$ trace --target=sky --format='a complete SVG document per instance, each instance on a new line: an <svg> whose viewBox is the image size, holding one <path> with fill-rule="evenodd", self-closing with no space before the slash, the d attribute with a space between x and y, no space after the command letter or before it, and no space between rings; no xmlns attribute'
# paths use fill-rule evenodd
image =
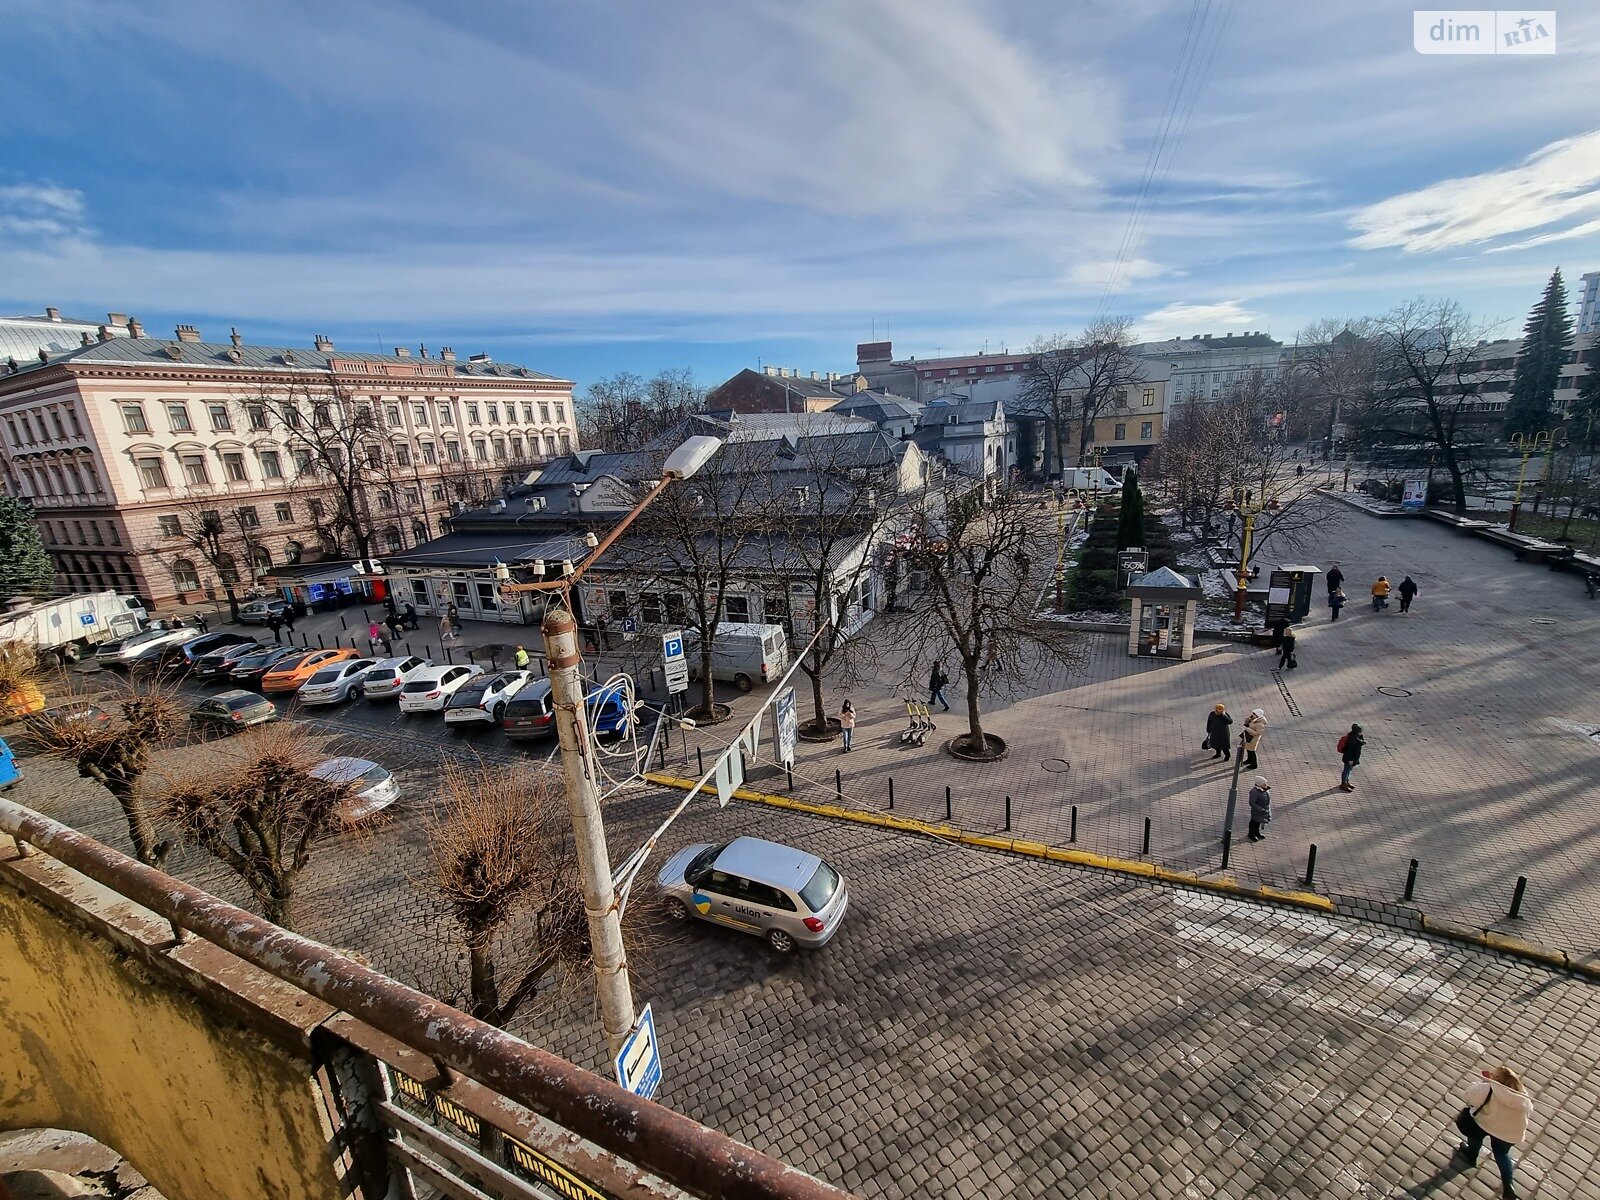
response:
<svg viewBox="0 0 1600 1200"><path fill-rule="evenodd" d="M1419 295L1455 297L1498 334L1514 332L1558 265L1570 284L1600 262L1600 4L1557 9L1555 55L1419 55L1412 46L1413 8L1384 0L1316 4L1255 0L462 0L455 3L0 0L0 313L134 314L161 337L183 322L220 341L236 326L250 343L304 345L321 332L347 350L446 345L586 383L615 371L687 366L713 385L746 365L850 371L856 342L892 337L897 358L1017 348L1108 315L1127 315L1144 338L1261 330L1288 341L1314 319L1379 312Z"/></svg>

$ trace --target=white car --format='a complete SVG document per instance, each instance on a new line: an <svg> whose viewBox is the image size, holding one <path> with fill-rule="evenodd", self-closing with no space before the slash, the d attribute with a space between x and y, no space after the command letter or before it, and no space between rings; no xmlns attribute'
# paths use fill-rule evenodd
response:
<svg viewBox="0 0 1600 1200"><path fill-rule="evenodd" d="M399 796L398 784L388 770L370 760L342 756L325 760L309 770L310 776L331 782L351 785L352 795L339 809L339 818L346 824L356 823L391 805Z"/></svg>
<svg viewBox="0 0 1600 1200"><path fill-rule="evenodd" d="M417 656L384 658L368 668L362 678L361 689L367 700L393 699L399 695L404 684L419 671L433 666L431 661Z"/></svg>
<svg viewBox="0 0 1600 1200"><path fill-rule="evenodd" d="M515 670L479 677L468 682L456 690L445 705L444 720L449 725L477 724L499 724L504 714L507 702L526 684L535 678L534 672L526 670Z"/></svg>
<svg viewBox="0 0 1600 1200"><path fill-rule="evenodd" d="M180 644L202 636L197 628L186 626L175 629L151 628L123 639L100 643L94 660L103 667L125 667L135 662L153 661L163 648Z"/></svg>
<svg viewBox="0 0 1600 1200"><path fill-rule="evenodd" d="M378 661L370 658L358 658L330 664L316 671L297 693L300 703L309 706L333 704L344 702L362 693L364 673Z"/></svg>
<svg viewBox="0 0 1600 1200"><path fill-rule="evenodd" d="M475 665L456 665L452 666L432 666L416 672L403 684L399 698L399 709L402 713L425 712L436 712L443 709L449 697L469 680L484 673L483 667Z"/></svg>

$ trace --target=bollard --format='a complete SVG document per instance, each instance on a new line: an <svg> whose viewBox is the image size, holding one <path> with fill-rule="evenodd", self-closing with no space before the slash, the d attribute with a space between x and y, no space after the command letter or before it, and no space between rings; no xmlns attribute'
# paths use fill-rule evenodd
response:
<svg viewBox="0 0 1600 1200"><path fill-rule="evenodd" d="M700 775L704 776L703 754L702 747L697 745L695 749L697 769Z"/></svg>
<svg viewBox="0 0 1600 1200"><path fill-rule="evenodd" d="M658 753L659 769L664 771L666 767L666 746L664 742L658 744Z"/></svg>
<svg viewBox="0 0 1600 1200"><path fill-rule="evenodd" d="M1012 799L1009 795L1005 795L1005 816L1004 831L1010 831L1012 818L1011 813Z"/></svg>
<svg viewBox="0 0 1600 1200"><path fill-rule="evenodd" d="M792 765L792 761L785 761L785 769L787 784L787 790L792 794L794 787Z"/></svg>
<svg viewBox="0 0 1600 1200"><path fill-rule="evenodd" d="M323 640L323 636L320 632L317 636L319 649L325 648Z"/></svg>
<svg viewBox="0 0 1600 1200"><path fill-rule="evenodd" d="M424 650L423 657L427 659L431 662L433 656L433 652L430 644L424 642Z"/></svg>
<svg viewBox="0 0 1600 1200"><path fill-rule="evenodd" d="M951 786L947 784L945 789L946 795L946 818L947 822L953 822L952 807Z"/></svg>
<svg viewBox="0 0 1600 1200"><path fill-rule="evenodd" d="M888 809L893 812L894 806L894 785L893 776L888 776Z"/></svg>
<svg viewBox="0 0 1600 1200"><path fill-rule="evenodd" d="M1409 901L1414 898L1415 889L1419 866L1418 860L1413 858L1410 861L1402 900Z"/></svg>
<svg viewBox="0 0 1600 1200"><path fill-rule="evenodd" d="M1142 848L1141 852L1143 856L1148 856L1150 852L1152 823L1152 819L1148 816L1144 819Z"/></svg>
<svg viewBox="0 0 1600 1200"><path fill-rule="evenodd" d="M1526 876L1519 876L1516 883L1510 909L1508 913L1508 919L1519 919L1527 884Z"/></svg>
<svg viewBox="0 0 1600 1200"><path fill-rule="evenodd" d="M1317 854L1317 845L1313 842L1309 847L1304 884L1308 888L1313 887L1314 883Z"/></svg>
<svg viewBox="0 0 1600 1200"><path fill-rule="evenodd" d="M1222 842L1222 852L1221 869L1226 870L1230 863L1232 833L1231 829L1225 829Z"/></svg>
<svg viewBox="0 0 1600 1200"><path fill-rule="evenodd" d="M842 775L840 769L836 768L836 801L842 805Z"/></svg>
<svg viewBox="0 0 1600 1200"><path fill-rule="evenodd" d="M341 627L343 631L348 631L345 615L341 611L340 615Z"/></svg>
<svg viewBox="0 0 1600 1200"><path fill-rule="evenodd" d="M1071 805L1069 837L1069 843L1076 843L1078 830L1078 805Z"/></svg>

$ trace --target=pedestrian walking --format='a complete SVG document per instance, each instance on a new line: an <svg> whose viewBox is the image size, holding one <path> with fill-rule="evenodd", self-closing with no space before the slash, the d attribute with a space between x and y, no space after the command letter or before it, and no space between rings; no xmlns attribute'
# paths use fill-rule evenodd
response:
<svg viewBox="0 0 1600 1200"><path fill-rule="evenodd" d="M856 723L856 713L850 700L846 699L843 703L839 716L842 738L842 752L848 753L852 749L853 733Z"/></svg>
<svg viewBox="0 0 1600 1200"><path fill-rule="evenodd" d="M1254 843L1265 839L1264 829L1271 819L1271 803L1270 786L1265 776L1258 776L1248 795L1249 811L1248 839Z"/></svg>
<svg viewBox="0 0 1600 1200"><path fill-rule="evenodd" d="M406 627L413 631L419 630L420 626L417 612L414 605L408 602L404 607L404 618Z"/></svg>
<svg viewBox="0 0 1600 1200"><path fill-rule="evenodd" d="M523 645L519 644L515 647L513 659L515 668L519 670L528 670L531 662L529 653Z"/></svg>
<svg viewBox="0 0 1600 1200"><path fill-rule="evenodd" d="M1483 1142L1487 1137L1500 1174L1502 1200L1516 1200L1511 1149L1524 1139L1534 1108L1526 1086L1510 1067L1502 1065L1481 1072L1481 1078L1468 1086L1463 1095L1465 1106L1457 1115L1455 1123L1465 1139L1456 1149L1456 1156L1468 1165L1475 1165Z"/></svg>
<svg viewBox="0 0 1600 1200"><path fill-rule="evenodd" d="M375 619L369 622L368 637L369 645L375 645L378 641L380 637L380 625Z"/></svg>
<svg viewBox="0 0 1600 1200"><path fill-rule="evenodd" d="M399 615L395 611L391 610L385 620L385 624L389 632L390 639L398 640L402 625Z"/></svg>
<svg viewBox="0 0 1600 1200"><path fill-rule="evenodd" d="M1287 617L1279 615L1266 625L1271 635L1270 645L1274 648L1281 647L1285 632L1290 628L1290 622Z"/></svg>
<svg viewBox="0 0 1600 1200"><path fill-rule="evenodd" d="M1411 577L1407 574L1398 586L1398 591L1400 598L1400 612L1403 614L1408 612L1419 590L1418 586Z"/></svg>
<svg viewBox="0 0 1600 1200"><path fill-rule="evenodd" d="M1245 720L1242 731L1242 749L1245 756L1245 769L1253 770L1258 768L1258 753L1265 735L1267 724L1263 709L1257 708L1252 710Z"/></svg>
<svg viewBox="0 0 1600 1200"><path fill-rule="evenodd" d="M1359 764L1364 743L1364 737L1361 725L1353 723L1351 727L1339 740L1336 747L1340 754L1343 766L1340 781L1340 789L1346 792L1355 790L1350 780L1354 767Z"/></svg>
<svg viewBox="0 0 1600 1200"><path fill-rule="evenodd" d="M1385 576L1380 576L1372 586L1371 591L1373 609L1375 613L1387 608L1387 599L1392 588Z"/></svg>
<svg viewBox="0 0 1600 1200"><path fill-rule="evenodd" d="M378 648L381 641L378 636L369 634L368 643L370 656L375 658L379 656Z"/></svg>
<svg viewBox="0 0 1600 1200"><path fill-rule="evenodd" d="M197 613L194 619L198 628L202 634L209 633L209 624L207 619L203 613Z"/></svg>
<svg viewBox="0 0 1600 1200"><path fill-rule="evenodd" d="M1296 669L1298 664L1295 654L1297 639L1292 628L1285 628L1279 647L1278 669Z"/></svg>
<svg viewBox="0 0 1600 1200"><path fill-rule="evenodd" d="M1203 749L1209 748L1213 750L1212 760L1231 759L1231 726L1233 722L1223 703L1216 703L1206 719L1206 737L1202 744Z"/></svg>
<svg viewBox="0 0 1600 1200"><path fill-rule="evenodd" d="M449 613L444 613L440 618L439 626L441 643L451 640L454 636L454 628Z"/></svg>
<svg viewBox="0 0 1600 1200"><path fill-rule="evenodd" d="M1330 595L1341 589L1344 579L1344 575L1338 563L1334 562L1326 576L1327 589Z"/></svg>
<svg viewBox="0 0 1600 1200"><path fill-rule="evenodd" d="M281 631L283 624L282 619L274 613L268 620L267 624L273 635L276 644L282 645Z"/></svg>
<svg viewBox="0 0 1600 1200"><path fill-rule="evenodd" d="M941 662L934 662L931 672L929 683L929 698L928 702L930 706L935 702L940 703L944 711L950 711L950 706L944 695L943 690L949 681Z"/></svg>
<svg viewBox="0 0 1600 1200"><path fill-rule="evenodd" d="M453 628L459 629L460 623L459 612L457 606L454 602L450 602L447 606L447 614L449 617Z"/></svg>
<svg viewBox="0 0 1600 1200"><path fill-rule="evenodd" d="M292 637L295 631L295 627L296 613L293 607L289 606L284 611L282 618L288 632Z"/></svg>
<svg viewBox="0 0 1600 1200"><path fill-rule="evenodd" d="M1328 601L1331 612L1331 620L1338 621L1341 610L1346 601L1345 594L1342 589L1337 587L1329 591Z"/></svg>
<svg viewBox="0 0 1600 1200"><path fill-rule="evenodd" d="M1299 478L1303 477L1304 473L1304 465L1299 463L1296 467L1296 477Z"/></svg>

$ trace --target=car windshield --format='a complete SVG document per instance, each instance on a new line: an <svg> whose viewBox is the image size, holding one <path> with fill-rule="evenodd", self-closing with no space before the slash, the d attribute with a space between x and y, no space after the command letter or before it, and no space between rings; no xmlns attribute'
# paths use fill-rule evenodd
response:
<svg viewBox="0 0 1600 1200"><path fill-rule="evenodd" d="M433 690L441 685L437 678L424 678L407 682L404 686L403 691L410 693L425 692Z"/></svg>
<svg viewBox="0 0 1600 1200"><path fill-rule="evenodd" d="M251 695L242 695L235 697L227 698L225 702L227 707L231 710L238 710L266 702L264 698Z"/></svg>
<svg viewBox="0 0 1600 1200"><path fill-rule="evenodd" d="M700 883L709 873L712 864L729 843L707 847L695 856L686 867L684 873L685 880L690 883Z"/></svg>
<svg viewBox="0 0 1600 1200"><path fill-rule="evenodd" d="M284 658L274 664L274 670L290 670L301 667L311 656L302 654Z"/></svg>
<svg viewBox="0 0 1600 1200"><path fill-rule="evenodd" d="M840 878L836 871L826 863L820 863L816 871L800 892L801 897L813 913L821 911L835 895L840 883Z"/></svg>
<svg viewBox="0 0 1600 1200"><path fill-rule="evenodd" d="M324 668L316 672L308 682L312 684L323 684L337 681L340 677L342 668Z"/></svg>
<svg viewBox="0 0 1600 1200"><path fill-rule="evenodd" d="M374 784L386 781L390 776L386 769L378 765L374 765L359 775L360 782Z"/></svg>

